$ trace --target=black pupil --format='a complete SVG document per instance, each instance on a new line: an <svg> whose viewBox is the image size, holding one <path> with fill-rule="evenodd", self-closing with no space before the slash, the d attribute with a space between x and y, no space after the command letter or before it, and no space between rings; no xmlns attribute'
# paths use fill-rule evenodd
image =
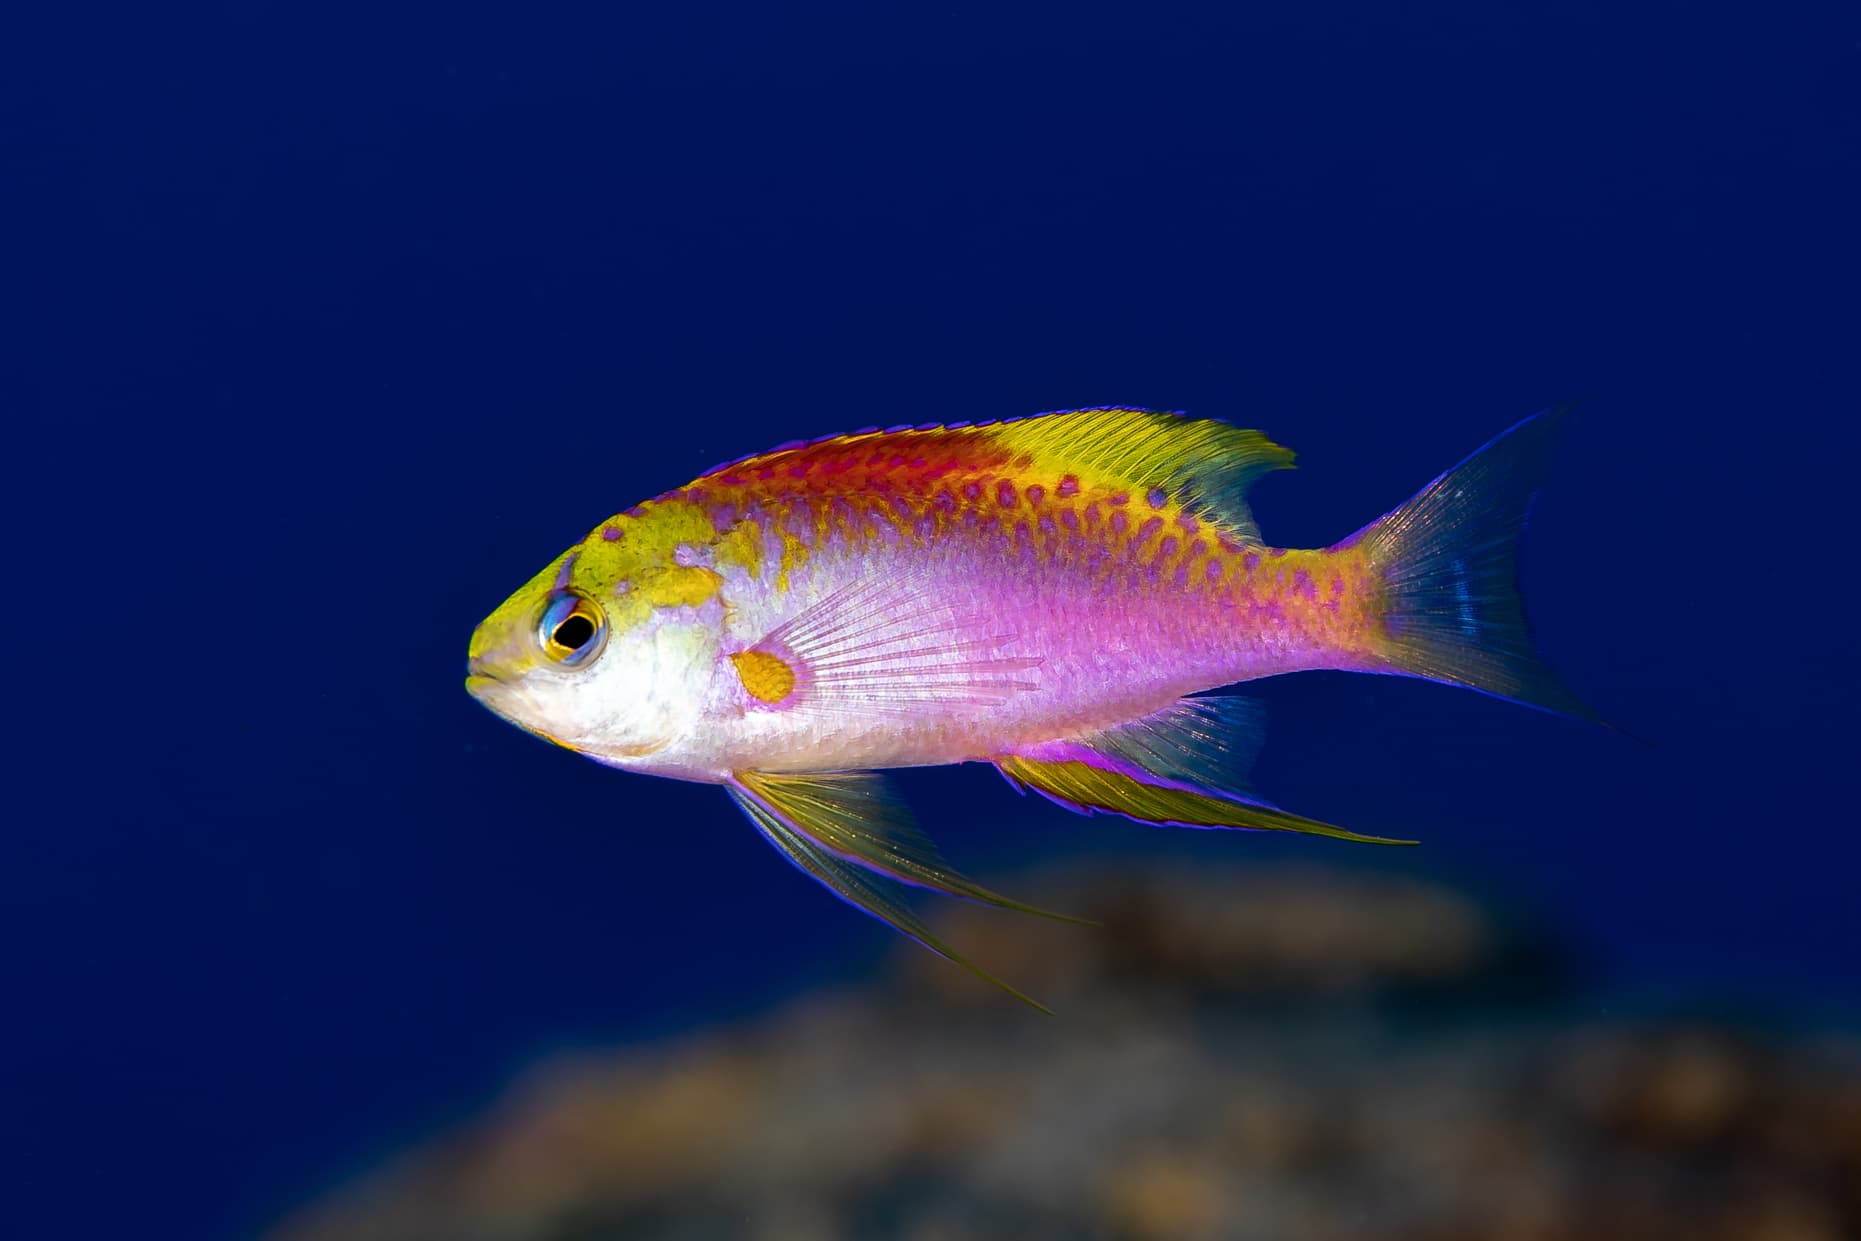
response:
<svg viewBox="0 0 1861 1241"><path fill-rule="evenodd" d="M552 638L559 645L571 651L578 650L587 644L594 636L595 626L589 618L580 614L573 614L557 625Z"/></svg>

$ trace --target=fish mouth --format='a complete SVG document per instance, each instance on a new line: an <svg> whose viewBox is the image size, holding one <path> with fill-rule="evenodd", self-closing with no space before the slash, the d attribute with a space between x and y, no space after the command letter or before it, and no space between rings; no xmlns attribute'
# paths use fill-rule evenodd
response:
<svg viewBox="0 0 1861 1241"><path fill-rule="evenodd" d="M472 697L504 718L511 718L505 706L509 700L509 693L514 687L478 658L469 659L465 687Z"/></svg>
<svg viewBox="0 0 1861 1241"><path fill-rule="evenodd" d="M525 710L518 688L510 682L488 672L472 671L466 676L465 687L469 695L482 706L501 719L527 732L540 736L557 744L565 744L530 720L531 713Z"/></svg>
<svg viewBox="0 0 1861 1241"><path fill-rule="evenodd" d="M481 656L468 657L466 684L467 690L476 696L487 686L493 684L504 684L503 680Z"/></svg>
<svg viewBox="0 0 1861 1241"><path fill-rule="evenodd" d="M484 707L504 721L526 732L565 749L581 752L580 747L555 734L538 722L532 712L526 709L519 690L512 684L492 674L475 672L468 674L465 685L469 694Z"/></svg>

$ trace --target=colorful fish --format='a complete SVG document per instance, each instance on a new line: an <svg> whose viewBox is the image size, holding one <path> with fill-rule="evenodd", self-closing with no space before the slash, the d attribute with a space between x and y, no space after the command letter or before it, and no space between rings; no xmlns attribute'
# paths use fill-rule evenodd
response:
<svg viewBox="0 0 1861 1241"><path fill-rule="evenodd" d="M1252 793L1241 779L1261 731L1257 705L1245 698L1195 696L1240 681L1315 668L1404 675L1451 683L1557 712L1588 714L1535 656L1516 589L1515 545L1562 408L1523 420L1389 514L1326 549L1267 547L1244 501L1249 485L1293 456L1255 430L1147 410L1102 407L990 424L900 427L792 443L729 463L604 522L508 598L470 640L468 691L509 722L614 768L722 785L760 831L797 866L856 906L1019 996L937 939L899 898L905 884L1037 914L956 874L887 789L878 769L981 761L1073 811L1114 813L1147 823L1297 831L1389 844L1281 810Z"/></svg>

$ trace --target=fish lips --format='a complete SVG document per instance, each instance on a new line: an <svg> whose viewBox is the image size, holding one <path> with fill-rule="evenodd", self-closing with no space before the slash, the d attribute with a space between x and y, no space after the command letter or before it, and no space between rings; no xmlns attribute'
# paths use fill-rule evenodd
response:
<svg viewBox="0 0 1861 1241"><path fill-rule="evenodd" d="M468 693L488 709L510 722L524 726L513 712L517 695L516 687L499 676L480 659L469 659L465 687Z"/></svg>

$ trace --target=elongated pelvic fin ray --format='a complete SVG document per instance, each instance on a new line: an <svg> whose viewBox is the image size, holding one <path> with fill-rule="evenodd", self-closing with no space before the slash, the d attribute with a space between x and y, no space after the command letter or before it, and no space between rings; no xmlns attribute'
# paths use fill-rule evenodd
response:
<svg viewBox="0 0 1861 1241"><path fill-rule="evenodd" d="M1284 811L1244 790L1243 774L1259 745L1262 729L1259 704L1244 698L1189 698L1147 717L1078 738L1046 743L997 756L994 761L1005 777L1079 813L1114 813L1142 822L1192 827L1290 831L1376 844L1411 844L1416 842L1364 835Z"/></svg>
<svg viewBox="0 0 1861 1241"><path fill-rule="evenodd" d="M729 793L753 824L792 864L850 904L1035 1009L1051 1016L1051 1010L987 971L938 938L901 899L905 885L841 858L798 830L747 790L735 785L727 785Z"/></svg>
<svg viewBox="0 0 1861 1241"><path fill-rule="evenodd" d="M802 835L838 858L895 881L992 906L1076 924L1093 925L1090 921L1043 910L1001 895L974 883L953 869L932 840L917 827L907 806L893 794L886 779L874 773L775 774L747 771L735 775L733 785L782 820L789 830Z"/></svg>

